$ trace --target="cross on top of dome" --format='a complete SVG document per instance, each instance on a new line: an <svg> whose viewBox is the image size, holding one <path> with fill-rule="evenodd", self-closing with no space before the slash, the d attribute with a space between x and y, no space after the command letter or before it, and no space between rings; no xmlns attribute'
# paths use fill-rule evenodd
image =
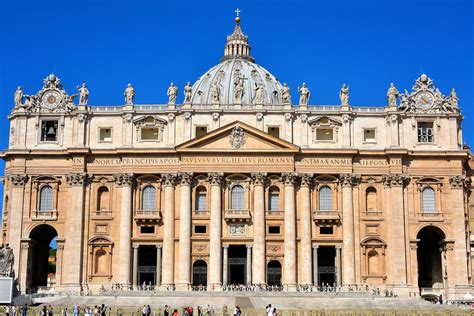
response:
<svg viewBox="0 0 474 316"><path fill-rule="evenodd" d="M248 42L248 38L242 31L240 25L240 9L237 8L234 12L236 13L235 21L235 25L233 33L227 36L227 42L225 46L223 59L222 57L221 61L231 59L244 59L249 61L254 62L254 58L250 54L251 48Z"/></svg>

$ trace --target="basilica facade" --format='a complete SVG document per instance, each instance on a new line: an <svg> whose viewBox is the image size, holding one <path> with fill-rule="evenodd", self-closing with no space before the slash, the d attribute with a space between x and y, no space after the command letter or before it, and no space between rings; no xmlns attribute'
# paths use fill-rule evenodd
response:
<svg viewBox="0 0 474 316"><path fill-rule="evenodd" d="M86 84L78 87L79 95L69 95L54 74L46 77L40 90L35 95L25 95L20 86L15 93L15 105L9 117L10 131L9 148L0 154L6 163L4 183L2 241L14 250L13 274L19 292L29 293L50 285L59 291L97 290L104 284L152 284L164 290L188 291L196 287L218 292L231 283L281 286L284 291L295 291L304 286L335 285L344 288L366 284L393 290L398 296L441 295L451 298L459 297L471 289L471 260L468 211L470 187L469 151L463 147L461 124L462 118L454 90L446 97L424 73L415 82L410 92L400 93L393 84L385 92L388 105L365 107L350 105L348 85L341 87L339 105L309 105L310 91L306 83L298 87L299 99L292 102L289 87L256 63L251 54L248 38L242 31L237 16L233 33L228 36L222 60L195 82L184 87L184 102L178 102L182 93L172 83L168 90L168 103L163 105L142 105L134 103L135 90L130 83L124 93L124 106L90 106ZM47 280L50 244L54 238L57 244L55 278Z"/></svg>

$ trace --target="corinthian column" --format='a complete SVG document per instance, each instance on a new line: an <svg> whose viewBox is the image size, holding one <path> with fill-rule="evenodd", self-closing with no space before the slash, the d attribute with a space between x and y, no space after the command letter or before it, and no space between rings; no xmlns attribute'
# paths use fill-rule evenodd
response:
<svg viewBox="0 0 474 316"><path fill-rule="evenodd" d="M353 195L352 186L358 184L360 177L354 174L343 174L340 176L342 184L342 215L343 237L342 262L342 284L346 285L355 284L355 259L354 226L353 201Z"/></svg>
<svg viewBox="0 0 474 316"><path fill-rule="evenodd" d="M183 290L188 290L191 283L191 197L192 173L182 173L180 176L180 182L181 186L180 191L180 219L179 242L179 272L178 289Z"/></svg>
<svg viewBox="0 0 474 316"><path fill-rule="evenodd" d="M301 253L300 257L301 263L301 274L300 283L310 285L308 284L312 284L312 244L311 221L311 214L310 191L312 179L312 175L308 174L303 174L301 177L301 184L300 188L301 200L301 236L300 234L301 242Z"/></svg>
<svg viewBox="0 0 474 316"><path fill-rule="evenodd" d="M265 211L264 207L265 193L265 184L266 174L262 173L255 173L251 175L254 187L254 199L253 222L254 239L252 261L252 280L253 284L265 284L265 277L266 249L265 242Z"/></svg>
<svg viewBox="0 0 474 316"><path fill-rule="evenodd" d="M8 238L8 242L13 251L14 256L13 267L13 271L16 278L17 278L22 274L19 269L20 265L20 260L25 261L29 258L20 258L20 244L22 228L22 223L24 199L24 186L28 180L28 176L24 174L9 174L10 186L11 209L9 213ZM26 276L25 279L20 279L20 284L23 285L20 289L23 293L26 289Z"/></svg>
<svg viewBox="0 0 474 316"><path fill-rule="evenodd" d="M119 283L130 284L131 280L131 251L132 243L131 245L132 222L132 198L133 174L129 173L124 173L120 174L115 174L114 177L117 185L121 187L121 196L120 219L120 230L119 253L119 258L120 262L119 269Z"/></svg>
<svg viewBox="0 0 474 316"><path fill-rule="evenodd" d="M210 219L210 246L209 269L210 273L209 280L209 290L221 290L222 282L222 254L221 247L222 227L221 204L221 187L223 176L221 173L209 173L208 180L211 184Z"/></svg>
<svg viewBox="0 0 474 316"><path fill-rule="evenodd" d="M288 291L296 291L296 272L297 268L296 263L296 223L295 200L295 185L297 181L297 173L282 173L282 180L284 183L284 191L285 195L284 208L284 254L284 285Z"/></svg>
<svg viewBox="0 0 474 316"><path fill-rule="evenodd" d="M66 176L69 188L69 199L70 211L67 218L67 227L65 247L66 277L65 286L73 290L79 290L81 282L83 257L83 248L84 204L84 186L87 179L87 173L71 173Z"/></svg>
<svg viewBox="0 0 474 316"><path fill-rule="evenodd" d="M163 225L164 229L163 242L162 274L162 286L166 287L174 284L174 265L175 261L174 250L175 218L175 188L174 186L177 178L177 174L162 174L163 181L164 193L164 204Z"/></svg>

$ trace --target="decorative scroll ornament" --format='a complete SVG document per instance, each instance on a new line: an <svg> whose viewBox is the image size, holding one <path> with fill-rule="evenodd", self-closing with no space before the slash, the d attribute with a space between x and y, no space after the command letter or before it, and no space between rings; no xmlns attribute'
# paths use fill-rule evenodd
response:
<svg viewBox="0 0 474 316"><path fill-rule="evenodd" d="M457 94L453 93L449 96L443 95L439 89L434 86L433 82L426 74L422 74L416 81L410 93L406 90L403 94L398 94L400 101L398 108L399 111L409 113L459 113Z"/></svg>
<svg viewBox="0 0 474 316"><path fill-rule="evenodd" d="M60 79L53 74L49 74L43 81L43 88L38 91L36 95L24 95L25 103L21 102L22 97L18 103L16 99L14 112L21 110L28 113L35 112L65 112L70 113L76 111L76 107L74 104L74 98L79 94L68 95L60 82Z"/></svg>
<svg viewBox="0 0 474 316"><path fill-rule="evenodd" d="M471 184L471 180L464 175L458 175L456 176L451 176L449 179L450 184L452 188L469 188Z"/></svg>
<svg viewBox="0 0 474 316"><path fill-rule="evenodd" d="M251 177L254 185L265 185L266 178L267 174L265 173L252 173Z"/></svg>
<svg viewBox="0 0 474 316"><path fill-rule="evenodd" d="M410 180L410 177L405 174L401 173L395 174L389 173L391 174L386 174L382 176L382 183L386 186L404 186L408 184Z"/></svg>
<svg viewBox="0 0 474 316"><path fill-rule="evenodd" d="M87 174L85 173L71 173L67 175L66 174L66 178L69 186L79 186L84 185L84 184L87 179Z"/></svg>
<svg viewBox="0 0 474 316"><path fill-rule="evenodd" d="M180 184L183 185L191 185L193 182L193 173L179 173Z"/></svg>
<svg viewBox="0 0 474 316"><path fill-rule="evenodd" d="M208 176L208 182L212 185L221 185L223 180L223 174L221 173L209 173Z"/></svg>
<svg viewBox="0 0 474 316"><path fill-rule="evenodd" d="M12 185L15 186L24 186L28 179L28 176L24 174L11 174L10 176L9 174L9 179Z"/></svg>
<svg viewBox="0 0 474 316"><path fill-rule="evenodd" d="M233 147L237 149L241 148L245 143L246 141L246 135L244 131L240 126L237 126L233 128L230 135L230 143L232 146Z"/></svg>
<svg viewBox="0 0 474 316"><path fill-rule="evenodd" d="M355 186L359 184L361 179L360 175L358 175L353 173L350 173L346 174L341 174L340 178L343 186Z"/></svg>
<svg viewBox="0 0 474 316"><path fill-rule="evenodd" d="M114 179L119 186L131 186L133 183L134 178L134 174L132 173L120 173L118 174L114 174Z"/></svg>

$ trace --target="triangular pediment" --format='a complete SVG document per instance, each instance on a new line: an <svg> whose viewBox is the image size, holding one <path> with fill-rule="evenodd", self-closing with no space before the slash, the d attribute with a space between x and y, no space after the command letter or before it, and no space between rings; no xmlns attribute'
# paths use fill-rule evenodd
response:
<svg viewBox="0 0 474 316"><path fill-rule="evenodd" d="M192 139L177 146L176 151L181 152L192 151L211 152L215 151L250 152L299 152L299 147L291 143L271 135L253 127L239 121L235 121L208 133L198 138Z"/></svg>

